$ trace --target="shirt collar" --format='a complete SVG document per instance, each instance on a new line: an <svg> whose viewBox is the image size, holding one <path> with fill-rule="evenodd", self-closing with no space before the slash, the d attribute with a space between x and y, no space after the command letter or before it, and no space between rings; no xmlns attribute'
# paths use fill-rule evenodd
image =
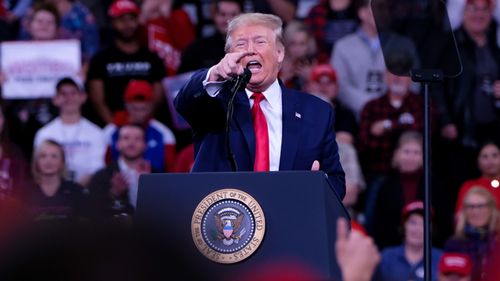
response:
<svg viewBox="0 0 500 281"><path fill-rule="evenodd" d="M119 157L118 160L118 165L120 169L120 171L127 173L133 174L131 173L136 173L136 171L131 167L129 167L122 157Z"/></svg>
<svg viewBox="0 0 500 281"><path fill-rule="evenodd" d="M262 92L268 103L270 104L271 108L280 108L278 107L281 106L282 97L281 99L281 88L277 78L266 90ZM245 89L247 95L249 99L250 99L254 92L251 91L247 89Z"/></svg>

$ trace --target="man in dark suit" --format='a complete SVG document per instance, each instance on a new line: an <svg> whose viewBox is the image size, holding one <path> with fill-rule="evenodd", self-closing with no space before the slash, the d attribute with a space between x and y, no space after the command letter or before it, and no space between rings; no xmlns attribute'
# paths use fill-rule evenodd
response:
<svg viewBox="0 0 500 281"><path fill-rule="evenodd" d="M93 207L96 218L103 219L125 217L134 213L137 201L137 197L139 178L140 174L151 173L152 169L149 161L144 158L144 154L147 148L146 137L144 129L142 126L135 124L126 124L119 128L116 146L119 153L118 159L112 162L106 167L96 172L92 178L89 185L89 189L94 206Z"/></svg>
<svg viewBox="0 0 500 281"><path fill-rule="evenodd" d="M195 162L192 171L230 171L231 167L225 145L225 120L230 91L226 85L231 85L231 78L241 75L247 67L253 74L245 89L237 93L234 102L234 116L229 125L230 129L229 138L238 169L243 171L312 170L320 169L327 173L340 198L345 194L344 172L340 164L334 129L334 112L330 105L311 95L284 88L277 78L285 53L282 36L282 21L277 16L257 13L239 15L229 23L225 49L226 55L219 63L209 69L195 73L189 82L181 89L175 101L178 112L183 115L193 128L195 144Z"/></svg>

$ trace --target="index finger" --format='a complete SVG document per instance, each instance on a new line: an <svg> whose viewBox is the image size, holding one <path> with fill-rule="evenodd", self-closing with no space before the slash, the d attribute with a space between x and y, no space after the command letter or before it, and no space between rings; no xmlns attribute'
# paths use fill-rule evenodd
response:
<svg viewBox="0 0 500 281"><path fill-rule="evenodd" d="M247 56L250 56L255 54L255 52L243 51L245 52L235 52L231 54L234 54L235 62L238 63L240 62L240 60Z"/></svg>

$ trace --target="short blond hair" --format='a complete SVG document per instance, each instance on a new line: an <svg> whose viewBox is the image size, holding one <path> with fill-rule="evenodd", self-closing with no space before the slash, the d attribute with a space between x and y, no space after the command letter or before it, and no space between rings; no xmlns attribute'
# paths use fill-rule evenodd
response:
<svg viewBox="0 0 500 281"><path fill-rule="evenodd" d="M228 28L226 38L225 48L225 52L229 52L231 48L231 34L237 29L243 26L249 26L256 25L265 26L271 29L275 35L276 41L279 44L284 48L285 44L283 38L283 22L278 16L270 14L258 13L244 13L232 19L228 24Z"/></svg>

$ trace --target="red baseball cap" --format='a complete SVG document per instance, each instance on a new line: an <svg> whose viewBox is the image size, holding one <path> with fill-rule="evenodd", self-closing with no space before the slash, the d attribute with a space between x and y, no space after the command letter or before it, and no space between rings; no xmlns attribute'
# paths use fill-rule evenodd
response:
<svg viewBox="0 0 500 281"><path fill-rule="evenodd" d="M439 264L439 271L443 274L458 274L464 276L471 275L472 265L470 258L466 254L456 253L444 253L441 258Z"/></svg>
<svg viewBox="0 0 500 281"><path fill-rule="evenodd" d="M131 80L128 84L125 90L124 98L125 102L143 101L148 102L154 101L153 100L153 89L152 85L148 82L144 80Z"/></svg>
<svg viewBox="0 0 500 281"><path fill-rule="evenodd" d="M491 7L493 3L492 4L492 0L466 0L466 4L468 5L470 4L474 4L479 1L483 1L488 5L486 6Z"/></svg>
<svg viewBox="0 0 500 281"><path fill-rule="evenodd" d="M126 14L130 14L139 15L140 11L139 7L132 1L128 0L117 0L112 3L113 4L109 7L108 14L111 18L114 18L122 16Z"/></svg>
<svg viewBox="0 0 500 281"><path fill-rule="evenodd" d="M414 201L409 203L403 208L402 213L402 219L405 220L412 214L414 213L418 213L423 214L424 212L424 205L422 201Z"/></svg>
<svg viewBox="0 0 500 281"><path fill-rule="evenodd" d="M314 66L311 72L311 80L314 81L318 82L319 81L321 77L325 76L329 78L330 78L331 81L335 82L337 81L337 77L336 72L332 67L330 64L319 64L315 66Z"/></svg>

